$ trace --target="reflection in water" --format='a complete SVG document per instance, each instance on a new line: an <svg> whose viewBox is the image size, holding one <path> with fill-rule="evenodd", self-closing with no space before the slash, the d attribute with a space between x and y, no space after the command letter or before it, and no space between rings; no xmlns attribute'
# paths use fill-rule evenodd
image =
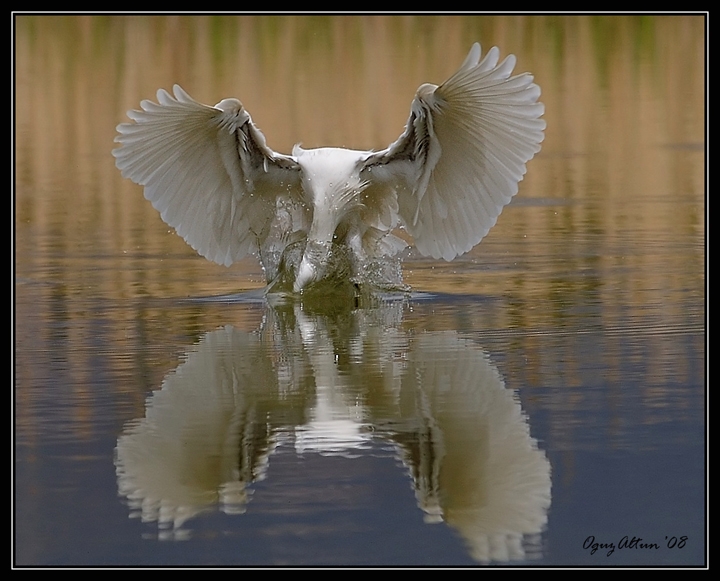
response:
<svg viewBox="0 0 720 581"><path fill-rule="evenodd" d="M245 512L250 484L265 477L269 458L276 445L292 441L298 453L342 454L347 457L360 456L373 438L393 442L411 475L418 503L429 522L445 521L462 535L475 559L482 562L522 560L546 524L550 498L550 464L529 433L528 423L517 401L483 351L453 331L413 333L402 329L403 303L390 302L374 308L319 314L298 303L267 308L263 328L251 334L228 326L205 334L187 353L186 359L147 400L145 417L127 425L117 444L116 461L119 491L128 500L133 513L160 525L161 538L178 539L190 536L184 525L188 519L217 505L228 515Z"/></svg>

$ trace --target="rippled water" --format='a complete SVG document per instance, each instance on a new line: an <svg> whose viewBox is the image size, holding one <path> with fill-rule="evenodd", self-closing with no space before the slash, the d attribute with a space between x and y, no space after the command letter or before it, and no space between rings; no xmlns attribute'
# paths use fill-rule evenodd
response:
<svg viewBox="0 0 720 581"><path fill-rule="evenodd" d="M706 561L706 446L704 21L702 17L20 17L16 19L14 287L14 565L19 566L262 566L281 565L532 566L703 565ZM530 164L519 193L478 248L452 262L427 260L410 251L403 259L403 276L414 292L372 299L269 303L262 299L263 273L253 258L227 269L201 259L166 227L135 185L121 179L110 154L115 126L140 100L177 81L204 102L239 96L276 150L288 152L293 143L383 148L401 133L417 85L447 77L474 41L518 55L518 70L531 70L542 89L548 127L542 151Z"/></svg>

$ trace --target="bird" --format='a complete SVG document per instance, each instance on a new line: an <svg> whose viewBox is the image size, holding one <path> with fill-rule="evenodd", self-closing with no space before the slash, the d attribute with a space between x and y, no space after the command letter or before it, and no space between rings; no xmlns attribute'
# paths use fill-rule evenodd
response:
<svg viewBox="0 0 720 581"><path fill-rule="evenodd" d="M517 192L528 162L540 150L546 125L539 87L530 73L512 74L517 58L511 54L500 61L500 50L494 46L483 56L479 42L474 44L456 72L440 85L424 83L416 90L405 129L396 141L383 150L357 150L335 147L304 149L297 143L289 155L273 151L239 99L225 98L212 107L196 101L176 83L171 94L162 88L157 91L157 102L142 100L141 109L127 111L131 122L118 124L115 141L121 145L112 151L122 176L144 187L144 194L166 223L204 258L227 267L250 254L257 255L264 269L268 289L298 294L342 281L402 287L402 274L394 265L407 243L396 229L406 230L420 255L450 261L474 248L485 236Z"/></svg>

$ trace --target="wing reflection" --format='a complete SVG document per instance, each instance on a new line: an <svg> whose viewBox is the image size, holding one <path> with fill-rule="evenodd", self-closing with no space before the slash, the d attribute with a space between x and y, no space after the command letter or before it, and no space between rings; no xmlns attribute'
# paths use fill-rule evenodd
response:
<svg viewBox="0 0 720 581"><path fill-rule="evenodd" d="M243 513L249 500L250 484L265 477L269 457L279 442L294 444L297 453L341 454L350 457L361 455L378 437L393 443L411 474L418 503L429 522L444 521L462 535L475 559L482 562L523 560L536 550L547 519L551 487L549 462L530 435L527 420L512 392L506 389L498 371L477 345L453 332L416 332L403 322L403 304L398 302L374 308L325 314L312 313L296 304L267 308L264 324L258 332L248 333L229 326L207 333L147 400L145 418L129 423L117 443L116 464L119 490L131 506L131 515L159 524L160 538L184 538L190 534L183 524L198 513L218 507L228 514Z"/></svg>

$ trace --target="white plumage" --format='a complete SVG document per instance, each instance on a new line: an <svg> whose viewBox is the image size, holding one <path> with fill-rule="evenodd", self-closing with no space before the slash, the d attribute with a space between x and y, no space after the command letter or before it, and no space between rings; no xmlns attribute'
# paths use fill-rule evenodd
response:
<svg viewBox="0 0 720 581"><path fill-rule="evenodd" d="M226 98L213 107L196 102L177 84L172 95L160 88L157 103L142 100L140 109L127 112L134 123L119 124L116 140L122 146L112 151L122 175L145 187L145 196L169 225L205 258L227 266L251 253L258 253L272 287L300 292L318 282L341 279L373 283L368 266L396 255L406 244L390 232L401 226L413 237L417 250L423 255L450 260L476 246L494 224L501 211L517 192L528 161L538 152L544 136L543 105L537 101L541 91L529 73L511 76L516 60L511 54L498 64L499 50L494 46L481 61L481 46L476 43L457 72L441 85L423 84L417 91L404 133L386 149L378 152L333 148L303 149L296 145L291 156L273 152L239 100Z"/></svg>

